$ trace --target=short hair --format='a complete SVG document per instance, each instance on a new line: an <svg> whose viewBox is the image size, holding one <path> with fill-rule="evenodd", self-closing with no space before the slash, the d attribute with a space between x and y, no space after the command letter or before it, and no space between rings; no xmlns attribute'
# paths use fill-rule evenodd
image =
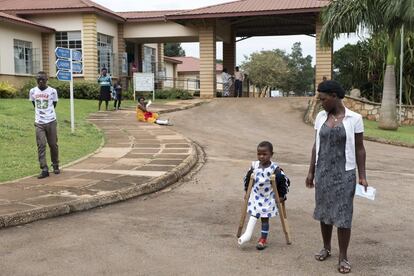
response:
<svg viewBox="0 0 414 276"><path fill-rule="evenodd" d="M257 147L258 148L263 147L267 148L270 152L273 152L273 147L272 143L271 143L267 141L262 141L262 143L261 141Z"/></svg>
<svg viewBox="0 0 414 276"><path fill-rule="evenodd" d="M39 71L37 74L36 79L40 79L39 78L40 75L44 75L46 78L47 80L48 78L48 76L46 72L44 71Z"/></svg>
<svg viewBox="0 0 414 276"><path fill-rule="evenodd" d="M227 72L227 68L223 68L222 72L228 73Z"/></svg>
<svg viewBox="0 0 414 276"><path fill-rule="evenodd" d="M138 102L140 102L141 99L144 99L145 101L145 97L141 96L138 98Z"/></svg>
<svg viewBox="0 0 414 276"><path fill-rule="evenodd" d="M104 67L100 70L103 71L103 70L107 71L107 68Z"/></svg>
<svg viewBox="0 0 414 276"><path fill-rule="evenodd" d="M331 95L334 93L339 97L337 98L343 99L345 96L345 91L342 87L339 82L332 80L327 80L320 83L319 83L317 91L323 93L325 93Z"/></svg>
<svg viewBox="0 0 414 276"><path fill-rule="evenodd" d="M239 70L239 66L237 66L235 68L237 72Z"/></svg>

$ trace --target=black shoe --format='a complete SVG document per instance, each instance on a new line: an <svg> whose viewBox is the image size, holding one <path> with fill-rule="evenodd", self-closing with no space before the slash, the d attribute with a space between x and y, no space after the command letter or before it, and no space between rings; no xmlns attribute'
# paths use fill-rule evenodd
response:
<svg viewBox="0 0 414 276"><path fill-rule="evenodd" d="M45 170L42 170L40 174L39 174L37 178L39 179L43 179L44 178L49 177L49 172Z"/></svg>
<svg viewBox="0 0 414 276"><path fill-rule="evenodd" d="M54 166L53 169L54 174L60 174L60 170L58 166Z"/></svg>

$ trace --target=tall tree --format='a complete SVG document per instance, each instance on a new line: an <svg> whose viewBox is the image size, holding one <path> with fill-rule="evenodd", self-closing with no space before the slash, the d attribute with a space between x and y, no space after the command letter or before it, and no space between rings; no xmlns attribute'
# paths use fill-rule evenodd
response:
<svg viewBox="0 0 414 276"><path fill-rule="evenodd" d="M394 45L398 32L404 24L406 28L411 29L414 22L414 0L396 0L392 1L388 0L337 0L331 2L322 13L322 18L323 26L321 34L321 43L328 45L332 43L333 39L338 37L342 33L347 33L358 32L363 28L367 30L372 34L385 30L388 36L386 66L380 115L379 128L393 130L398 128L396 105L395 59Z"/></svg>
<svg viewBox="0 0 414 276"><path fill-rule="evenodd" d="M283 51L276 49L276 50L256 52L251 54L242 64L242 69L248 74L249 78L253 84L259 88L260 92L260 96L264 95L268 92L273 88L284 90L288 77L289 70L286 55Z"/></svg>
<svg viewBox="0 0 414 276"><path fill-rule="evenodd" d="M361 90L361 95L373 101L377 101L381 100L383 78L384 74L384 67L386 55L386 48L387 46L385 33L379 33L363 41L361 41L354 45L348 44L334 53L333 63L334 67L334 78L341 83L346 90L357 88Z"/></svg>
<svg viewBox="0 0 414 276"><path fill-rule="evenodd" d="M312 66L312 56L308 55L309 56L304 57L302 52L301 43L297 42L293 44L291 53L288 56L288 64L290 75L288 80L289 90L294 92L298 95L303 95L307 92L312 90L314 75L314 70Z"/></svg>
<svg viewBox="0 0 414 276"><path fill-rule="evenodd" d="M185 50L182 48L180 43L165 43L164 46L164 55L170 57L174 57L185 56Z"/></svg>

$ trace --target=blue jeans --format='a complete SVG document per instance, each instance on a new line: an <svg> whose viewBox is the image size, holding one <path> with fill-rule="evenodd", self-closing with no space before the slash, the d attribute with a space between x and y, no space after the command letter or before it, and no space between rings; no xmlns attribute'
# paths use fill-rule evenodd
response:
<svg viewBox="0 0 414 276"><path fill-rule="evenodd" d="M242 97L242 81L240 80L235 80L235 95L233 96L238 97Z"/></svg>

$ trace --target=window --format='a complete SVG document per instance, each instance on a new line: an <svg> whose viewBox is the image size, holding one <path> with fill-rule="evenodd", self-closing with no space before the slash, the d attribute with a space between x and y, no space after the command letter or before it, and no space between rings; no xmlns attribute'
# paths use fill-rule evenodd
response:
<svg viewBox="0 0 414 276"><path fill-rule="evenodd" d="M15 73L18 74L34 74L33 61L33 55L32 42L29 42L15 39L14 42L14 51Z"/></svg>
<svg viewBox="0 0 414 276"><path fill-rule="evenodd" d="M155 73L156 71L156 51L155 49L150 47L144 46L143 68L143 72L150 73Z"/></svg>
<svg viewBox="0 0 414 276"><path fill-rule="evenodd" d="M109 74L114 74L114 67L115 69L114 63L113 42L113 37L98 33L98 40L97 44L98 52L98 73L100 73L101 69L105 67L106 68L107 68Z"/></svg>
<svg viewBox="0 0 414 276"><path fill-rule="evenodd" d="M67 32L56 32L55 35L55 41L56 47L60 47L67 48L75 50L82 52L82 44L81 31L69 31ZM82 72L78 73L73 73L76 74L82 74Z"/></svg>

